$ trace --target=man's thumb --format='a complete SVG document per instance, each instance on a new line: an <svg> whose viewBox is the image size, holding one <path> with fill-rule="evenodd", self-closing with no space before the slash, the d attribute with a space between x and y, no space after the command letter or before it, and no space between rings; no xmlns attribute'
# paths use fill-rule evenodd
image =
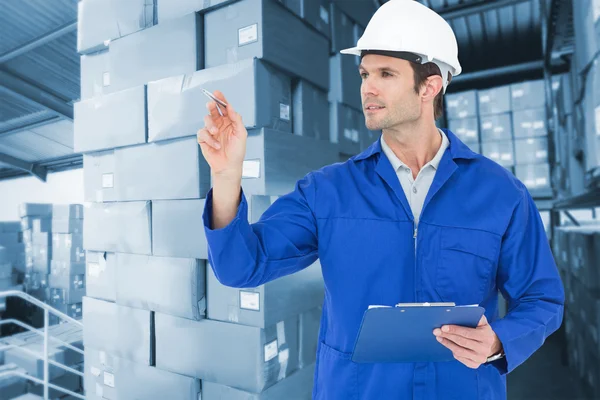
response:
<svg viewBox="0 0 600 400"><path fill-rule="evenodd" d="M487 325L488 323L487 319L485 315L482 315L482 317L479 322L477 326L478 326L478 327Z"/></svg>

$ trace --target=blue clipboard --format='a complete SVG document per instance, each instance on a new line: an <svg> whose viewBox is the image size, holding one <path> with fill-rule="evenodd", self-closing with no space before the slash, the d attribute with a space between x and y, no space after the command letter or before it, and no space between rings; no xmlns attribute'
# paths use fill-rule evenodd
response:
<svg viewBox="0 0 600 400"><path fill-rule="evenodd" d="M418 305L371 308L365 311L352 356L352 361L359 363L390 363L413 362L437 362L450 361L455 360L450 350L438 342L433 334L433 330L444 325L456 325L475 328L484 314L484 308L477 306L447 306L425 305Z"/></svg>

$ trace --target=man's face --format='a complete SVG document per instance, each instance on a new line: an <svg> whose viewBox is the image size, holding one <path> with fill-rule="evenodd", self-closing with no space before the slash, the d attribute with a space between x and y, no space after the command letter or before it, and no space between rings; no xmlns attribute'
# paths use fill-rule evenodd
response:
<svg viewBox="0 0 600 400"><path fill-rule="evenodd" d="M413 70L409 62L398 58L369 54L362 58L359 70L362 79L361 94L364 116L365 114L367 128L371 130L380 130L394 127L417 120L421 114L421 100L419 96L414 90L414 79Z"/></svg>

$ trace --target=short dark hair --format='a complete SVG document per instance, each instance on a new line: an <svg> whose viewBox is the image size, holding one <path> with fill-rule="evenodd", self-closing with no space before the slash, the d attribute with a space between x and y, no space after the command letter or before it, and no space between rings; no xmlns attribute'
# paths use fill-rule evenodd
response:
<svg viewBox="0 0 600 400"><path fill-rule="evenodd" d="M414 73L414 78L415 84L414 89L417 94L421 88L425 83L428 77L435 75L442 76L440 69L435 63L431 62L421 64L410 62ZM434 100L434 119L436 120L443 115L443 87ZM451 76L449 73L448 82L450 82Z"/></svg>

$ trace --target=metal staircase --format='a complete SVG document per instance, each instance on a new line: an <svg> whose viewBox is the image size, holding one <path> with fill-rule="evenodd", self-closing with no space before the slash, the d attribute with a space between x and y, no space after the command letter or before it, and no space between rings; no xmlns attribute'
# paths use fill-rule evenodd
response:
<svg viewBox="0 0 600 400"><path fill-rule="evenodd" d="M63 321L67 321L83 330L83 324L30 295L18 290L11 290L0 292L0 299L12 297L18 297L44 310L44 325L43 329L38 329L15 319L0 320L0 326L10 324L14 324L43 337L43 354L38 353L14 344L0 344L0 351L5 351L11 349L18 349L34 359L43 361L43 380L31 375L18 370L17 369L0 372L0 379L12 377L19 377L38 384L43 385L43 399L49 400L49 389L53 389L59 392L81 399L85 399L84 395L74 392L56 385L50 382L49 367L51 365L62 369L69 373L75 374L83 378L84 373L49 358L48 350L50 342L63 346L82 355L84 354L83 350L52 336L48 333L50 314L54 315Z"/></svg>

